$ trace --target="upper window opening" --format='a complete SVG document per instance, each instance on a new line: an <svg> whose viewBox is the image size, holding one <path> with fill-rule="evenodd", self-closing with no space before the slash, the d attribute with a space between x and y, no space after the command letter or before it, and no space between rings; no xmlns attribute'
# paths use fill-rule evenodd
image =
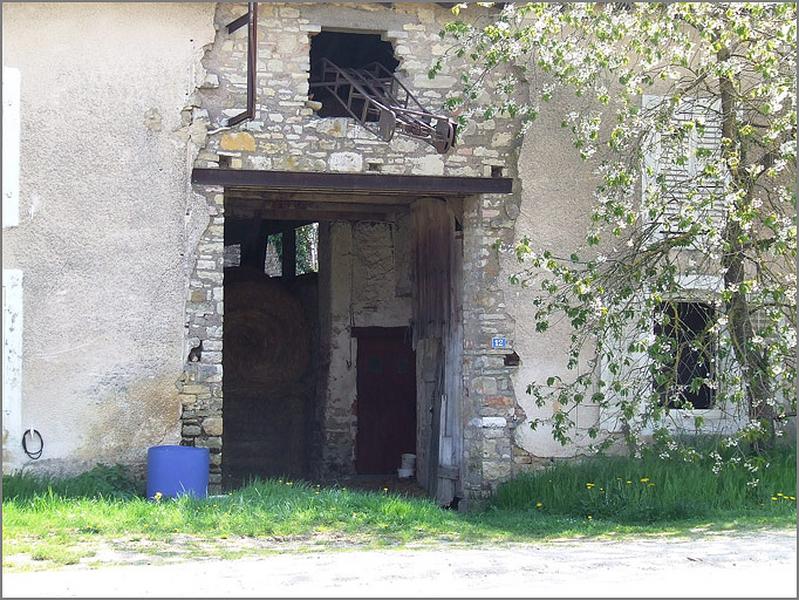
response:
<svg viewBox="0 0 799 600"><path fill-rule="evenodd" d="M299 275L318 272L318 223L311 223L295 229L296 241L296 274Z"/></svg>
<svg viewBox="0 0 799 600"><path fill-rule="evenodd" d="M711 305L698 302L675 302L661 304L660 317L653 330L656 335L665 337L669 342L671 359L663 368L663 380L658 386L664 402L669 408L681 409L686 408L707 409L713 407L715 391L712 383L715 377L714 364L716 353L716 339L712 328L716 320L716 311Z"/></svg>
<svg viewBox="0 0 799 600"><path fill-rule="evenodd" d="M282 237L282 233L277 233L268 236L266 242L265 260L264 269L265 274L271 277L278 277L282 276L282 254L283 250L282 246L283 242Z"/></svg>
<svg viewBox="0 0 799 600"><path fill-rule="evenodd" d="M322 31L311 38L310 61L310 83L321 81L324 75L324 58L341 68L362 68L376 62L384 66L390 73L394 73L399 62L395 57L391 43L382 40L379 34L350 33L346 32ZM334 95L324 88L312 88L311 99L322 103L322 107L317 114L321 117L353 116ZM358 115L363 108L363 102L356 99L349 108ZM368 114L366 121L376 121L380 117L376 114Z"/></svg>

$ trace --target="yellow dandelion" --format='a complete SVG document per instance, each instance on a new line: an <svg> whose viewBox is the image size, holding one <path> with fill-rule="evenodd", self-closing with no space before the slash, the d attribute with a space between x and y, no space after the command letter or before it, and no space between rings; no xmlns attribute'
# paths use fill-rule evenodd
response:
<svg viewBox="0 0 799 600"><path fill-rule="evenodd" d="M779 492L775 495L778 497L782 497L784 496L782 492Z"/></svg>
<svg viewBox="0 0 799 600"><path fill-rule="evenodd" d="M536 502L535 506L537 509L541 509L543 507L543 503L539 501L537 502Z"/></svg>
<svg viewBox="0 0 799 600"><path fill-rule="evenodd" d="M632 483L632 481L631 480L627 480L626 483L627 485L631 485Z"/></svg>
<svg viewBox="0 0 799 600"><path fill-rule="evenodd" d="M590 520L592 520L592 515L587 515L587 519Z"/></svg>
<svg viewBox="0 0 799 600"><path fill-rule="evenodd" d="M655 485L655 483L648 483L647 486L650 487L654 487Z"/></svg>
<svg viewBox="0 0 799 600"><path fill-rule="evenodd" d="M776 501L779 499L775 496L772 496L771 499L772 501Z"/></svg>
<svg viewBox="0 0 799 600"><path fill-rule="evenodd" d="M383 487L383 492L388 492L388 488L387 487Z"/></svg>
<svg viewBox="0 0 799 600"><path fill-rule="evenodd" d="M590 490L591 489L595 486L595 484L591 482L588 482L584 485L586 485L586 488Z"/></svg>
<svg viewBox="0 0 799 600"><path fill-rule="evenodd" d="M645 478L641 478L640 481L642 483L647 483L651 480L647 477L643 477Z"/></svg>

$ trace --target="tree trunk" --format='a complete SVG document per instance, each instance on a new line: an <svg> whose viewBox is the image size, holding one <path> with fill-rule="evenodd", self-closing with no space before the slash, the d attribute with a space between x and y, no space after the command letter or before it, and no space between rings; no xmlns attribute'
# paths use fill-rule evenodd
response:
<svg viewBox="0 0 799 600"><path fill-rule="evenodd" d="M774 440L774 409L768 402L772 395L768 379L767 364L763 353L751 347L750 341L755 337L746 293L740 290L740 285L746 278L744 249L741 239L742 230L738 221L727 219L723 235L724 246L721 261L724 271L724 288L735 290L725 303L725 307L734 354L742 370L747 393L749 420L759 421L767 435L766 446L770 446ZM726 78L719 80L722 110L722 136L732 141L722 153L725 159L731 156L739 147L736 119L736 94L733 82ZM745 174L733 167L730 171L734 189L747 191L736 203L735 210L740 210L752 202L753 187ZM729 51L723 48L718 54L719 62L725 62L729 56ZM754 449L760 449L760 445L756 443Z"/></svg>

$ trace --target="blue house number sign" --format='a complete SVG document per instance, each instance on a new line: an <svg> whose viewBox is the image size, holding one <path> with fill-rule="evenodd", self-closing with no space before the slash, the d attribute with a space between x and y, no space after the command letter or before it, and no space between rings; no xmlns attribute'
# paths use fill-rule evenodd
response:
<svg viewBox="0 0 799 600"><path fill-rule="evenodd" d="M500 336L496 336L491 338L491 349L503 349L508 347L508 343L507 338Z"/></svg>

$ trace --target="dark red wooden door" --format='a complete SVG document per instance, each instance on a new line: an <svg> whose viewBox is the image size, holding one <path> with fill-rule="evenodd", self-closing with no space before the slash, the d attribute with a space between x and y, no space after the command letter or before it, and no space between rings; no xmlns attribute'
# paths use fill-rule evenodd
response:
<svg viewBox="0 0 799 600"><path fill-rule="evenodd" d="M416 393L415 354L412 350L407 328L362 328L356 334L358 338L357 369L357 412L356 467L358 474L380 474L395 473L401 462L401 453L416 453Z"/></svg>

